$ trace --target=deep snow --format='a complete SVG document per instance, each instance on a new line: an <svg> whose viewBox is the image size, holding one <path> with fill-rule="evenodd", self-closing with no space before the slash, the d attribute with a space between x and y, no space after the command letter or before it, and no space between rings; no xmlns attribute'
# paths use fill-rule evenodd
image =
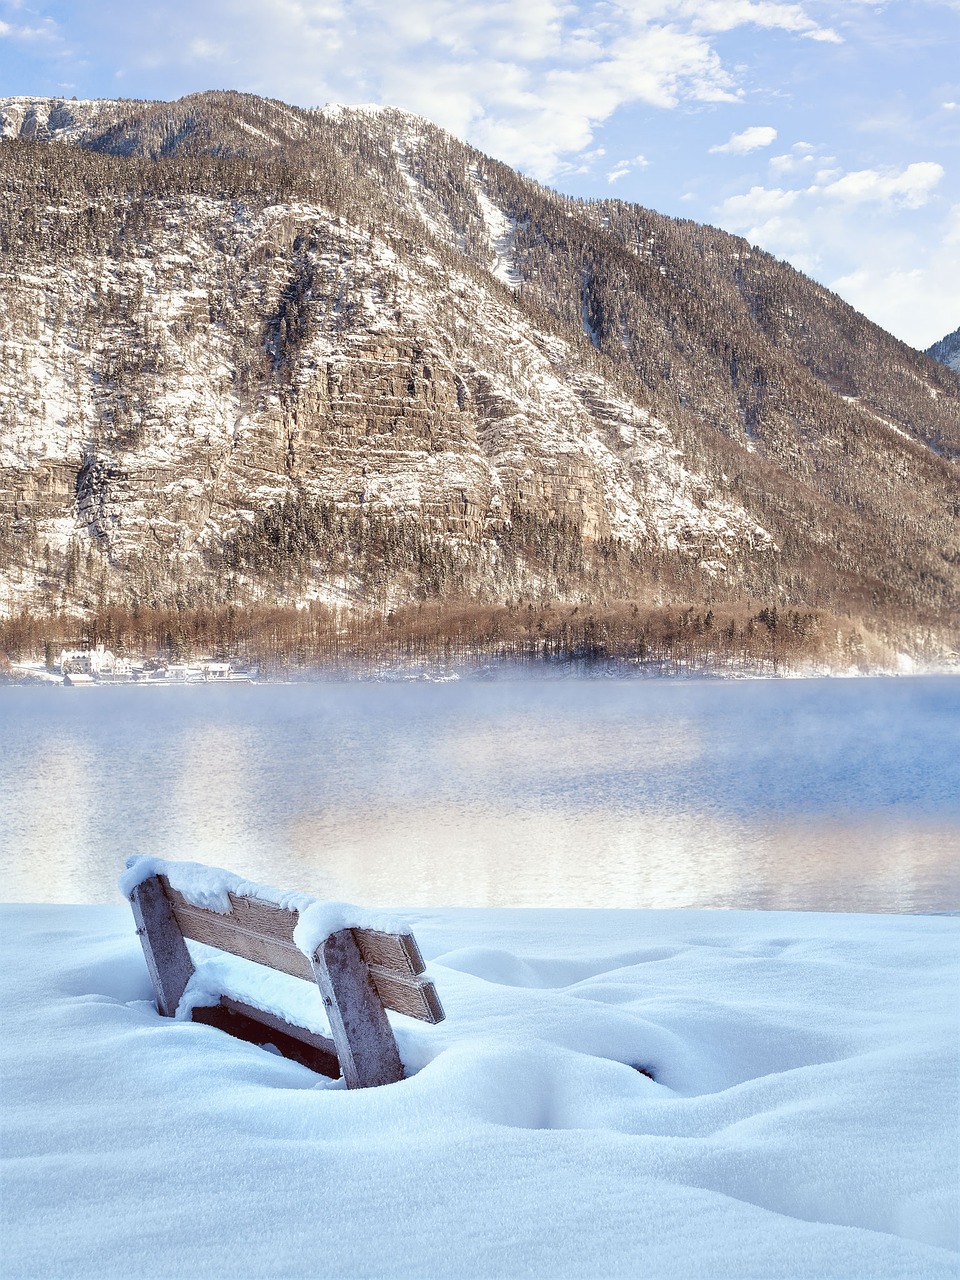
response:
<svg viewBox="0 0 960 1280"><path fill-rule="evenodd" d="M21 1279L309 1276L761 1278L957 1277L958 920L954 918L689 911L421 910L407 913L449 1016L435 1028L396 1019L402 1055L414 1075L396 1086L355 1092L212 1028L159 1018L128 908L8 905L1 908L4 1088L3 1274Z"/></svg>

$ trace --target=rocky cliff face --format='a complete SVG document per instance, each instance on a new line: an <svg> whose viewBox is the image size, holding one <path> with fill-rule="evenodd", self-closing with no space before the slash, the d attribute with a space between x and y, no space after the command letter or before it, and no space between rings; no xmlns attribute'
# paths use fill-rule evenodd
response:
<svg viewBox="0 0 960 1280"><path fill-rule="evenodd" d="M732 236L615 202L584 205L547 192L416 118L391 110L329 108L313 113L238 94L205 94L173 104L1 99L3 190L0 221L0 606L7 610L105 603L321 598L382 605L434 595L466 594L489 600L626 598L703 600L741 596L864 610L910 625L948 622L960 602L960 377L888 336L817 285Z"/></svg>

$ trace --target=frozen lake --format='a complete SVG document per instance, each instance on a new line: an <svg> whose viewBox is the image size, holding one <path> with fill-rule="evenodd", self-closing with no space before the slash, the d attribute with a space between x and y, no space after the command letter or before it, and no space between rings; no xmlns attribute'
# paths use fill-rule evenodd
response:
<svg viewBox="0 0 960 1280"><path fill-rule="evenodd" d="M94 903L119 901L116 877L130 852L212 862L261 881L376 906L717 907L938 913L960 909L960 677L888 680L736 681L572 679L173 688L0 688L0 900Z"/></svg>

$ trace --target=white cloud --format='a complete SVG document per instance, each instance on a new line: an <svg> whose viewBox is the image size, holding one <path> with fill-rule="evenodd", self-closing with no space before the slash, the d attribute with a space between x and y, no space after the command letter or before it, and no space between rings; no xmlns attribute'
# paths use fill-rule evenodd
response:
<svg viewBox="0 0 960 1280"><path fill-rule="evenodd" d="M770 126L752 126L737 134L733 134L726 143L715 145L709 148L710 153L720 153L743 154L771 145L778 135L777 130Z"/></svg>
<svg viewBox="0 0 960 1280"><path fill-rule="evenodd" d="M761 28L782 30L825 42L838 43L842 40L832 29L821 27L806 11L802 4L784 3L779 0L683 0L683 3L652 5L656 10L680 10L692 19L700 30L712 32L726 32L742 26L753 25Z"/></svg>
<svg viewBox="0 0 960 1280"><path fill-rule="evenodd" d="M956 327L960 280L960 203L938 222L919 212L944 174L939 165L919 161L900 170L821 171L819 183L792 188L754 186L746 192L728 197L715 209L720 225L738 233L828 285L872 319L921 349Z"/></svg>
<svg viewBox="0 0 960 1280"><path fill-rule="evenodd" d="M608 183L613 184L636 169L648 167L649 161L641 154L632 158L619 161L607 175Z"/></svg>
<svg viewBox="0 0 960 1280"><path fill-rule="evenodd" d="M815 158L811 155L804 155L785 154L772 157L769 162L770 167L776 174L794 172L803 166L813 164Z"/></svg>
<svg viewBox="0 0 960 1280"><path fill-rule="evenodd" d="M885 263L869 264L829 282L830 287L863 313L922 350L956 328L958 321L956 298L960 298L960 250L944 241L932 249L919 266L911 268Z"/></svg>
<svg viewBox="0 0 960 1280"><path fill-rule="evenodd" d="M770 157L769 166L775 174L784 174L796 171L814 163L814 155L815 149L811 144L801 141L792 146L790 152Z"/></svg>
<svg viewBox="0 0 960 1280"><path fill-rule="evenodd" d="M194 38L189 44L188 49L190 57L198 60L213 61L221 60L224 56L225 50L223 45L201 38Z"/></svg>
<svg viewBox="0 0 960 1280"><path fill-rule="evenodd" d="M235 87L312 106L332 101L389 103L419 113L546 182L583 168L578 156L595 145L595 132L617 112L637 105L666 110L741 100L745 68L724 61L717 38L746 27L804 37L832 38L811 13L815 3L789 3L778 0L523 0L407 0L203 0L166 0L121 8L114 0L83 0L83 31L98 40L98 56L129 85L140 81L146 91L176 82L196 89L197 64L221 63Z"/></svg>
<svg viewBox="0 0 960 1280"><path fill-rule="evenodd" d="M484 149L548 182L571 170L569 156L590 148L595 129L622 107L638 103L669 110L683 103L737 101L737 86L704 36L671 28L624 26L605 32L602 56L584 60L582 39L578 36L572 53L562 41L559 57L542 66L506 57L494 63L479 50L468 64L444 64L425 75L415 61L392 58L382 72L378 99L397 102L440 123ZM350 92L334 94L350 101ZM518 44L514 55L525 53Z"/></svg>
<svg viewBox="0 0 960 1280"><path fill-rule="evenodd" d="M821 193L831 198L850 204L897 202L910 209L919 208L927 202L944 175L944 168L936 162L915 162L900 172L892 169L882 171L867 169L848 173L824 185L811 188L813 194Z"/></svg>
<svg viewBox="0 0 960 1280"><path fill-rule="evenodd" d="M0 38L6 38L26 43L41 43L58 41L59 32L56 22L48 18L43 18L38 25L33 26L19 25L14 25L5 21L0 21Z"/></svg>
<svg viewBox="0 0 960 1280"><path fill-rule="evenodd" d="M857 206L868 204L888 209L894 216L899 209L915 210L927 203L944 174L942 166L933 162L916 162L901 170L862 170L845 173L838 168L821 168L810 186L795 188L753 186L746 192L727 197L717 209L728 225L738 230L757 229L753 224L801 203L809 215L831 207L854 210ZM776 161L791 157L775 157L771 167L778 168Z"/></svg>
<svg viewBox="0 0 960 1280"><path fill-rule="evenodd" d="M775 213L779 213L791 207L801 195L799 191L785 190L778 188L769 189L761 186L754 186L746 193L729 197L724 201L719 210L728 221L739 228L745 227L759 219L766 218Z"/></svg>

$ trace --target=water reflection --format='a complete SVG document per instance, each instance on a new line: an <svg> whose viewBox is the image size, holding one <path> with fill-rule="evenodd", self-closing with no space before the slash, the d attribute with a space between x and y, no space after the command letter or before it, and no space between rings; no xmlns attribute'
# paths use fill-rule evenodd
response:
<svg viewBox="0 0 960 1280"><path fill-rule="evenodd" d="M624 821L601 809L581 813L495 812L447 807L368 817L360 827L352 813L329 817L321 827L302 822L292 834L298 881L320 894L382 905L572 907L707 907L908 912L925 909L945 890L960 900L960 835L956 828L915 822L901 824L819 821L746 823L698 814L634 814Z"/></svg>
<svg viewBox="0 0 960 1280"><path fill-rule="evenodd" d="M474 723L453 730L444 746L448 758L459 768L482 775L496 786L508 778L564 778L603 775L612 772L651 770L692 766L703 754L704 746L695 722L682 716L653 722L637 716L611 716L608 711L597 724L581 718L547 713L534 724L525 718L505 731L502 725L491 726Z"/></svg>
<svg viewBox="0 0 960 1280"><path fill-rule="evenodd" d="M166 818L170 831L169 856L226 865L238 849L247 844L247 831L257 824L257 742L253 729L243 725L201 724L181 746L179 767L175 777Z"/></svg>
<svg viewBox="0 0 960 1280"><path fill-rule="evenodd" d="M0 689L3 770L0 774L0 898L43 901L114 901L117 870L131 850L208 861L287 887L379 905L751 907L883 911L956 910L960 904L960 679L784 683L580 682L388 686L340 685L163 691Z"/></svg>
<svg viewBox="0 0 960 1280"><path fill-rule="evenodd" d="M4 825L11 828L6 838L17 855L3 860L10 887L5 892L6 900L56 901L62 889L60 882L66 869L68 875L82 864L82 852L88 844L96 799L93 763L84 745L67 735L57 735L31 750L16 763L8 757L4 768L17 783L18 803L8 805ZM95 891L94 884L78 889L84 901L85 889Z"/></svg>

